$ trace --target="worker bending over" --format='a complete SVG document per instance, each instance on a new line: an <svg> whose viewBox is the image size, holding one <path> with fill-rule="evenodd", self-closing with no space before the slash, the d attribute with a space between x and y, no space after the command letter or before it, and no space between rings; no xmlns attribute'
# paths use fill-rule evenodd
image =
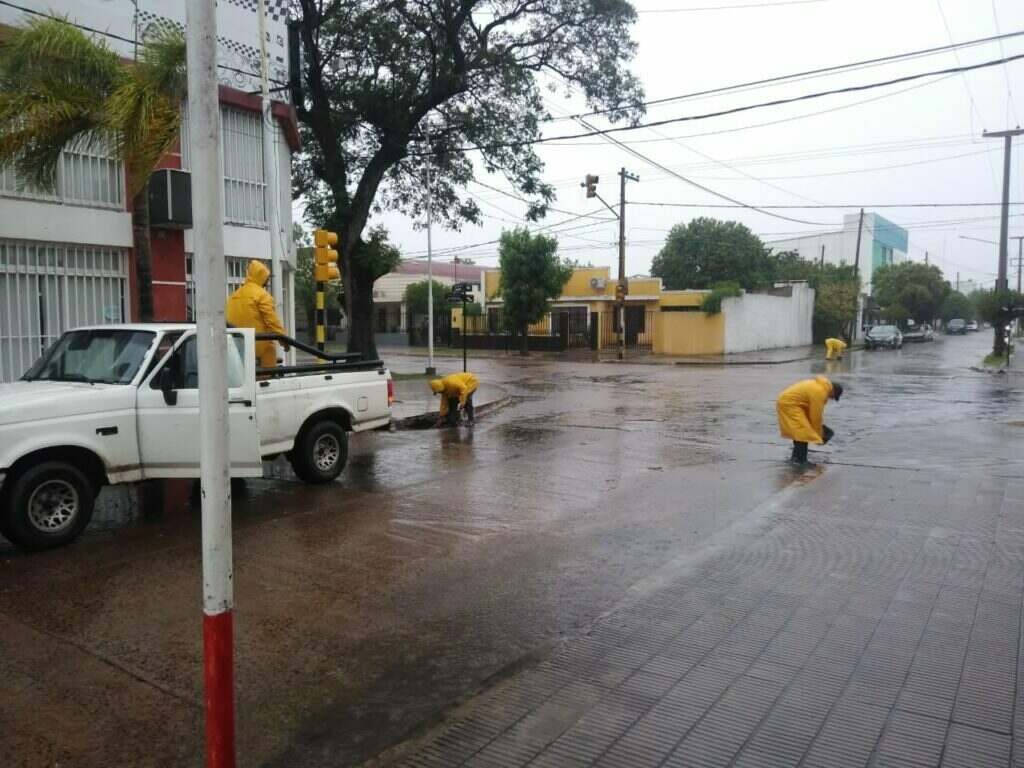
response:
<svg viewBox="0 0 1024 768"><path fill-rule="evenodd" d="M823 444L828 442L835 433L823 424L823 414L827 401L831 398L838 402L843 392L843 386L824 377L818 377L801 381L784 390L777 399L777 413L780 431L783 437L793 440L792 463L804 465L808 464L808 443Z"/></svg>
<svg viewBox="0 0 1024 768"><path fill-rule="evenodd" d="M261 261L251 260L248 266L245 282L228 298L225 311L226 321L230 326L238 328L252 328L258 333L270 333L285 334L285 329L276 311L273 297L264 287L270 276L270 271ZM254 347L259 368L274 368L277 364L276 343L272 341L257 341Z"/></svg>
<svg viewBox="0 0 1024 768"><path fill-rule="evenodd" d="M450 426L456 426L459 421L459 413L460 409L464 410L469 424L473 426L475 419L474 408L472 396L479 386L479 380L471 372L451 374L443 378L430 380L429 384L433 393L441 396L439 415L441 421L446 423Z"/></svg>
<svg viewBox="0 0 1024 768"><path fill-rule="evenodd" d="M826 360L833 360L831 359L841 360L844 351L848 345L842 339L836 338L830 338L825 340L826 356Z"/></svg>

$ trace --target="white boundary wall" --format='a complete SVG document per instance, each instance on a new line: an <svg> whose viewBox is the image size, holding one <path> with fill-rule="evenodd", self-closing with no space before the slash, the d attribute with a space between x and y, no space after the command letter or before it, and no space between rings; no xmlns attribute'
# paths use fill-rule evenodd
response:
<svg viewBox="0 0 1024 768"><path fill-rule="evenodd" d="M733 353L809 345L813 343L812 327L815 291L805 284L792 285L792 296L748 293L741 297L725 299L722 303L725 325L724 351L728 354Z"/></svg>

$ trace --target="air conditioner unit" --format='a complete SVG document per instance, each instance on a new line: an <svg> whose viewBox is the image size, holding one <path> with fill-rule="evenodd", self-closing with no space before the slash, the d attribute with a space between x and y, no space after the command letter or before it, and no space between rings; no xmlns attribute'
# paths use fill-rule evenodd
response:
<svg viewBox="0 0 1024 768"><path fill-rule="evenodd" d="M591 287L595 289L602 290L606 287L606 280L602 278L591 278L590 283Z"/></svg>
<svg viewBox="0 0 1024 768"><path fill-rule="evenodd" d="M154 172L149 178L148 191L150 210L150 225L155 228L178 229L188 229L193 227L190 176L188 172L175 169L161 169Z"/></svg>

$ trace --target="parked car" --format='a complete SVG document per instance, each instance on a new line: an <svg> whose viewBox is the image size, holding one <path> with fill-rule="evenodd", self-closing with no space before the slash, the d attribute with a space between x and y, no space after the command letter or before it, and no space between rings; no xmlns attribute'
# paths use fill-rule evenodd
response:
<svg viewBox="0 0 1024 768"><path fill-rule="evenodd" d="M51 548L73 541L90 522L96 496L103 485L166 478L199 477L199 425L197 344L194 324L126 324L82 328L66 332L18 382L0 385L0 531L17 546L32 550ZM257 378L254 332L250 329L229 329L227 348L231 476L261 477L263 460L285 454L299 478L308 483L325 483L335 479L346 465L349 434L389 425L393 390L390 374L381 362L332 358L325 364L261 369Z"/></svg>
<svg viewBox="0 0 1024 768"><path fill-rule="evenodd" d="M970 332L975 332L979 331L979 327L978 322L973 320L967 322L966 326L966 330Z"/></svg>
<svg viewBox="0 0 1024 768"><path fill-rule="evenodd" d="M879 325L871 328L867 333L865 337L865 346L869 349L874 349L882 347L887 347L893 349L900 349L903 344L903 336L897 326L893 325Z"/></svg>
<svg viewBox="0 0 1024 768"><path fill-rule="evenodd" d="M963 335L967 333L967 324L965 320L959 318L950 320L946 327L946 333L950 335Z"/></svg>
<svg viewBox="0 0 1024 768"><path fill-rule="evenodd" d="M902 333L904 342L926 342L934 340L934 332L930 325L926 324L920 324Z"/></svg>

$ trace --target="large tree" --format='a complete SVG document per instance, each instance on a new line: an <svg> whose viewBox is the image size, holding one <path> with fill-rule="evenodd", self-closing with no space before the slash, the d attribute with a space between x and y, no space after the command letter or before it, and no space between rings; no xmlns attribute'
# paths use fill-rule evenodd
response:
<svg viewBox="0 0 1024 768"><path fill-rule="evenodd" d="M943 302L940 312L941 319L947 323L953 319L963 319L969 321L974 319L975 315L975 306L969 298L958 291L952 291L946 297Z"/></svg>
<svg viewBox="0 0 1024 768"><path fill-rule="evenodd" d="M774 267L769 251L758 237L743 224L707 218L697 218L685 225L679 224L671 229L662 248L652 261L652 275L662 278L666 289L709 289L722 282L734 282L749 290L769 284L774 277Z"/></svg>
<svg viewBox="0 0 1024 768"><path fill-rule="evenodd" d="M147 182L157 162L180 138L180 105L186 93L185 41L178 31L161 32L147 39L141 47L139 60L128 65L102 41L94 39L60 19L37 19L0 37L0 163L13 162L20 174L36 187L54 190L61 153L69 144L110 146L127 170L127 190L133 206L132 220L138 271L138 291L142 320L153 319L151 250Z"/></svg>
<svg viewBox="0 0 1024 768"><path fill-rule="evenodd" d="M872 273L873 297L882 309L884 315L898 321L912 318L919 322L932 321L941 314L942 305L951 288L938 266L912 262L881 266Z"/></svg>
<svg viewBox="0 0 1024 768"><path fill-rule="evenodd" d="M541 95L542 75L580 92L592 108L609 109L608 119L638 118L642 93L637 81L624 67L637 50L628 33L636 14L627 0L291 0L302 36L304 100L296 106L306 149L295 168L295 191L306 198L309 221L339 232L350 328L349 349L371 355L375 352L372 321L372 285L388 268L364 249L363 233L371 214L392 209L420 219L425 213L424 163L430 155L432 208L435 219L452 229L481 218L475 201L460 191L478 168L503 174L530 203L530 219L543 215L554 190L540 178L543 166L530 142L540 136L542 121L549 115Z"/></svg>
<svg viewBox="0 0 1024 768"><path fill-rule="evenodd" d="M509 232L502 232L499 249L501 276L499 292L503 300L507 321L510 327L518 329L521 335L521 353L528 354L528 327L532 324L539 322L550 309L551 300L557 298L572 274L573 267L557 257L557 239L541 234L532 234L523 227Z"/></svg>

